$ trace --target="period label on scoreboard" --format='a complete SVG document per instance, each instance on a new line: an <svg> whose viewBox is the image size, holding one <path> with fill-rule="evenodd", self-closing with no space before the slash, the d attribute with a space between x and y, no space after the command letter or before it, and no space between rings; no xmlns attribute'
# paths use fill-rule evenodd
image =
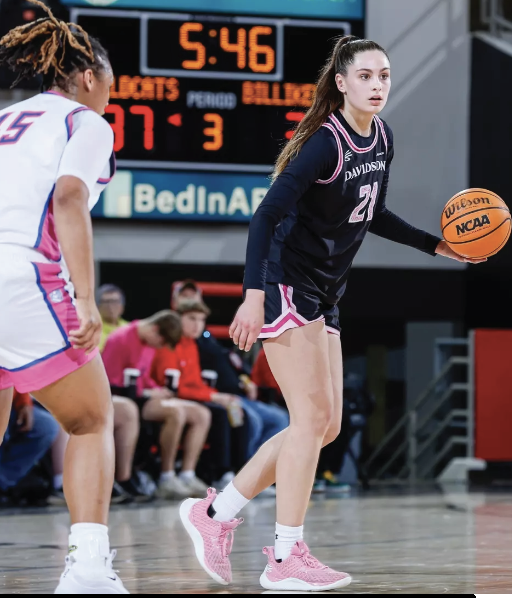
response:
<svg viewBox="0 0 512 598"><path fill-rule="evenodd" d="M115 77L106 116L115 133L115 149L120 166L129 169L145 168L269 174L277 156L313 101L317 76L336 38L362 27L362 22L244 16L230 16L226 14L198 14L83 8L73 8L70 18L102 41L109 51Z"/></svg>
<svg viewBox="0 0 512 598"><path fill-rule="evenodd" d="M92 215L97 218L185 221L248 223L267 192L270 182L267 176L252 175L187 172L178 173L163 171L139 170L119 170L93 210Z"/></svg>

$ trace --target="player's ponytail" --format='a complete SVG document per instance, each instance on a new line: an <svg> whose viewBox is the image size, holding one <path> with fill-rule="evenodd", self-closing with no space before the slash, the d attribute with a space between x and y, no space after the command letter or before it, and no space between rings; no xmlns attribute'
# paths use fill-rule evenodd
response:
<svg viewBox="0 0 512 598"><path fill-rule="evenodd" d="M74 73L92 69L98 77L109 65L108 54L98 41L90 37L80 26L56 19L48 7L39 0L29 0L29 2L42 8L48 16L15 28L8 32L0 41L0 66L5 66L17 73L18 76L12 87L16 86L22 79L29 79L39 75L43 75L43 89L50 89L54 86L67 90L69 79Z"/></svg>
<svg viewBox="0 0 512 598"><path fill-rule="evenodd" d="M286 167L291 160L296 157L305 143L323 124L331 113L343 106L344 99L336 84L335 78L336 74L347 75L348 66L353 63L356 55L362 52L378 50L387 55L386 51L378 44L372 41L351 36L346 36L338 39L336 44L319 77L313 103L303 119L298 125L291 140L286 144L278 158L272 178L276 179Z"/></svg>

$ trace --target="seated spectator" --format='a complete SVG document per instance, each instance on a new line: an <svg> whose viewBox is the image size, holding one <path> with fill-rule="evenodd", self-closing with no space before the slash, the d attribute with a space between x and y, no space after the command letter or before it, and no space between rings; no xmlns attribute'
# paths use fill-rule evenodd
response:
<svg viewBox="0 0 512 598"><path fill-rule="evenodd" d="M100 287L96 293L97 303L102 319L102 334L99 347L102 352L108 337L111 333L122 326L126 325L128 322L122 319L126 302L124 293L120 288L112 284L105 284Z"/></svg>
<svg viewBox="0 0 512 598"><path fill-rule="evenodd" d="M29 394L20 394L15 391L13 405L7 430L2 444L0 448L0 492L5 496L11 492L45 454L50 448L58 433L59 425L50 413L35 404Z"/></svg>
<svg viewBox="0 0 512 598"><path fill-rule="evenodd" d="M138 406L128 398L117 396L113 396L114 412L114 434L116 458L116 467L115 482L112 495L112 504L124 504L132 501L141 502L146 502L154 498L142 488L132 470L134 457L140 431L140 416ZM53 491L48 502L53 505L66 505L63 489L63 476L64 460L69 436L61 427L52 447Z"/></svg>
<svg viewBox="0 0 512 598"><path fill-rule="evenodd" d="M218 376L216 387L217 394L222 398L212 398L217 402L223 402L227 405L233 401L241 401L249 424L250 439L249 444L249 459L255 454L262 444L289 426L288 412L276 405L269 405L257 400L257 393L254 386L241 381L230 359L229 351L221 346L211 335L206 341L208 348L210 364L215 366L210 368L217 372ZM209 310L202 302L188 300L178 303L178 311L181 315L183 337L194 340L205 339L203 335ZM198 344L200 356L205 350L203 340ZM211 362L211 355L215 356L215 362Z"/></svg>
<svg viewBox="0 0 512 598"><path fill-rule="evenodd" d="M175 369L180 371L179 387L177 393L180 398L193 401L203 401L211 411L215 422L215 427L212 431L212 438L210 443L215 470L216 479L229 481L234 477L233 470L238 470L248 461L248 448L246 438L247 434L239 434L236 430L232 430L229 422L228 411L232 405L240 405L242 401L238 397L217 392L203 381L202 376L198 349L195 340L182 336L174 350L168 347L159 349L153 362L152 371L152 377L161 387L166 384L166 370ZM238 457L234 457L232 449L233 445L238 448ZM200 304L201 309L208 309L204 304ZM222 480L220 486L224 486Z"/></svg>
<svg viewBox="0 0 512 598"><path fill-rule="evenodd" d="M252 380L257 386L259 390L260 396L265 396L270 400L278 403L283 404L284 400L281 390L271 370L263 348L258 352L258 354L252 369L251 376Z"/></svg>
<svg viewBox="0 0 512 598"><path fill-rule="evenodd" d="M157 349L167 346L174 348L181 335L180 319L176 313L167 310L157 313L153 317L131 323L115 331L109 337L102 355L111 386L119 388L124 386L124 370L131 367L142 372L137 382L137 393L143 419L147 421L163 423L160 434L160 441L162 468L158 491L159 497L171 499L181 499L193 495L203 495L207 489L206 485L196 477L195 471L211 425L211 416L209 410L196 403L174 398L170 390L156 383L151 377L151 368ZM188 425L184 441L183 468L178 478L175 472L176 458L183 432Z"/></svg>

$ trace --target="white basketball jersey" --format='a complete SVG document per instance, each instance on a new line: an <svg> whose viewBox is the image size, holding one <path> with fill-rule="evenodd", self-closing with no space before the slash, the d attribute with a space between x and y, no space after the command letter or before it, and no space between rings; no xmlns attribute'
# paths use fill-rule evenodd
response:
<svg viewBox="0 0 512 598"><path fill-rule="evenodd" d="M34 249L51 261L60 261L61 255L54 224L52 199L57 180L62 176L69 175L79 177L89 188L89 209L93 208L103 190L115 173L115 160L113 152L113 135L110 125L92 110L61 95L53 92L46 92L0 111L0 248L5 245Z"/></svg>

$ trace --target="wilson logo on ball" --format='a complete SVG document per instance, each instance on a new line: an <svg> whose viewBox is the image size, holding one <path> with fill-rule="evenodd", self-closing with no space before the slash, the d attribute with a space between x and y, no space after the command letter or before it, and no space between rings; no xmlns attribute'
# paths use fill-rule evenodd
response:
<svg viewBox="0 0 512 598"><path fill-rule="evenodd" d="M457 235L461 235L466 233L471 232L478 228L482 227L486 225L490 225L491 223L488 215L483 215L481 218L477 217L461 224L456 226L457 230Z"/></svg>
<svg viewBox="0 0 512 598"><path fill-rule="evenodd" d="M450 219L455 213L465 209L472 206L476 206L484 204L490 205L491 203L489 197L479 197L471 199L463 199L450 205L450 206L445 209L445 213L446 219Z"/></svg>

